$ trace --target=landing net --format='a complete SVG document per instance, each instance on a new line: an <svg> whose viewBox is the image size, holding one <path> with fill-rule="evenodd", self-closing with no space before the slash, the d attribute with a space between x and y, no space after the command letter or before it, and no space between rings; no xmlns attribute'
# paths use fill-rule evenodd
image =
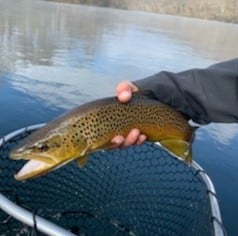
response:
<svg viewBox="0 0 238 236"><path fill-rule="evenodd" d="M80 170L75 162L69 164L42 177L22 182L15 181L13 176L23 165L23 161L9 160L9 151L20 141L42 125L40 124L15 131L0 140L0 236L17 235L56 235L60 236L85 235L171 235L193 236L224 235L219 207L214 187L210 179L198 164L194 162L189 166L171 155L157 144L147 142L143 145L117 150L101 151L91 155L86 166Z"/></svg>

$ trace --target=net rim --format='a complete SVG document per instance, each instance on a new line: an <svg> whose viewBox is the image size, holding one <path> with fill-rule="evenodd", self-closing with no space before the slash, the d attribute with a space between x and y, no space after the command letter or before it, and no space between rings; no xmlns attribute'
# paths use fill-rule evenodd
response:
<svg viewBox="0 0 238 236"><path fill-rule="evenodd" d="M50 235L61 236L76 236L76 235L49 221L31 212L20 207L8 199L0 192L0 208L9 215L22 222L30 226L35 227L37 223L37 229L43 233ZM222 220L219 204L215 188L213 183L210 177L205 171L197 162L193 160L191 166L196 172L196 174L200 176L207 188L207 192L209 199L211 209L212 221L215 236L224 236L226 235ZM5 143L9 141L15 137L21 134L29 131L33 131L41 128L47 124L45 123L40 123L15 130L15 131L11 132L0 139L0 147ZM163 147L159 142L155 142L155 144L163 148ZM176 155L170 153L174 156Z"/></svg>

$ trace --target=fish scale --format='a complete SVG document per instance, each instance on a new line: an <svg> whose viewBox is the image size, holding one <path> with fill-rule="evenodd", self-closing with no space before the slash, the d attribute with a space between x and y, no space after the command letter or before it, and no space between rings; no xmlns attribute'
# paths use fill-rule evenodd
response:
<svg viewBox="0 0 238 236"><path fill-rule="evenodd" d="M111 148L114 144L111 143L112 138L117 135L127 135L131 129L136 128L140 129L147 137L151 141L160 141L163 146L181 158L191 162L191 151L189 143L193 134L194 129L190 126L185 118L178 112L169 106L140 94L135 94L130 102L123 104L119 102L116 97L111 97L93 101L80 106L48 123L47 125L31 135L21 144L13 150L10 155L12 159L22 159L31 160L14 177L19 180L23 180L44 174L77 158L81 167L87 162L87 155L98 150ZM39 168L35 162L40 162Z"/></svg>

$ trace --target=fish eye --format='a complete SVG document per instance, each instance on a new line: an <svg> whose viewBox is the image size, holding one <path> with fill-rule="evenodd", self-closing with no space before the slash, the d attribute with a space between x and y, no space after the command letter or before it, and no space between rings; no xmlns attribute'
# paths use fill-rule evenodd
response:
<svg viewBox="0 0 238 236"><path fill-rule="evenodd" d="M48 150L49 148L49 146L48 145L43 143L40 143L35 146L35 147L37 151L43 152Z"/></svg>

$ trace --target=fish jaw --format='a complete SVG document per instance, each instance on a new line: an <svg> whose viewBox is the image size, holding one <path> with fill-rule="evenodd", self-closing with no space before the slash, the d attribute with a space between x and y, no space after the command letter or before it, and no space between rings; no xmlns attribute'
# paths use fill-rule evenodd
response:
<svg viewBox="0 0 238 236"><path fill-rule="evenodd" d="M21 181L29 179L38 177L46 174L53 170L60 168L60 167L65 165L75 159L76 158L73 158L71 159L55 163L47 163L43 161L34 160L34 159L28 161L18 172L14 177L16 180Z"/></svg>
<svg viewBox="0 0 238 236"><path fill-rule="evenodd" d="M57 160L52 155L45 153L34 153L26 151L21 151L21 149L18 149L11 151L9 156L10 156L11 159L16 160L32 160L30 159L36 160L47 163L52 164L53 162L57 162Z"/></svg>
<svg viewBox="0 0 238 236"><path fill-rule="evenodd" d="M14 175L15 179L20 181L29 179L44 175L53 170L59 168L59 167L64 165L74 159L75 158L69 158L65 160L63 159L57 158L52 155L45 153L35 153L24 151L24 152L20 149L15 149L17 150L13 150L10 154L10 158L16 160L28 160L28 162L22 167L18 173Z"/></svg>
<svg viewBox="0 0 238 236"><path fill-rule="evenodd" d="M21 181L35 177L37 177L43 175L47 173L56 166L45 162L44 162L36 160L29 160L21 169L18 173L14 175L14 178L19 181Z"/></svg>

